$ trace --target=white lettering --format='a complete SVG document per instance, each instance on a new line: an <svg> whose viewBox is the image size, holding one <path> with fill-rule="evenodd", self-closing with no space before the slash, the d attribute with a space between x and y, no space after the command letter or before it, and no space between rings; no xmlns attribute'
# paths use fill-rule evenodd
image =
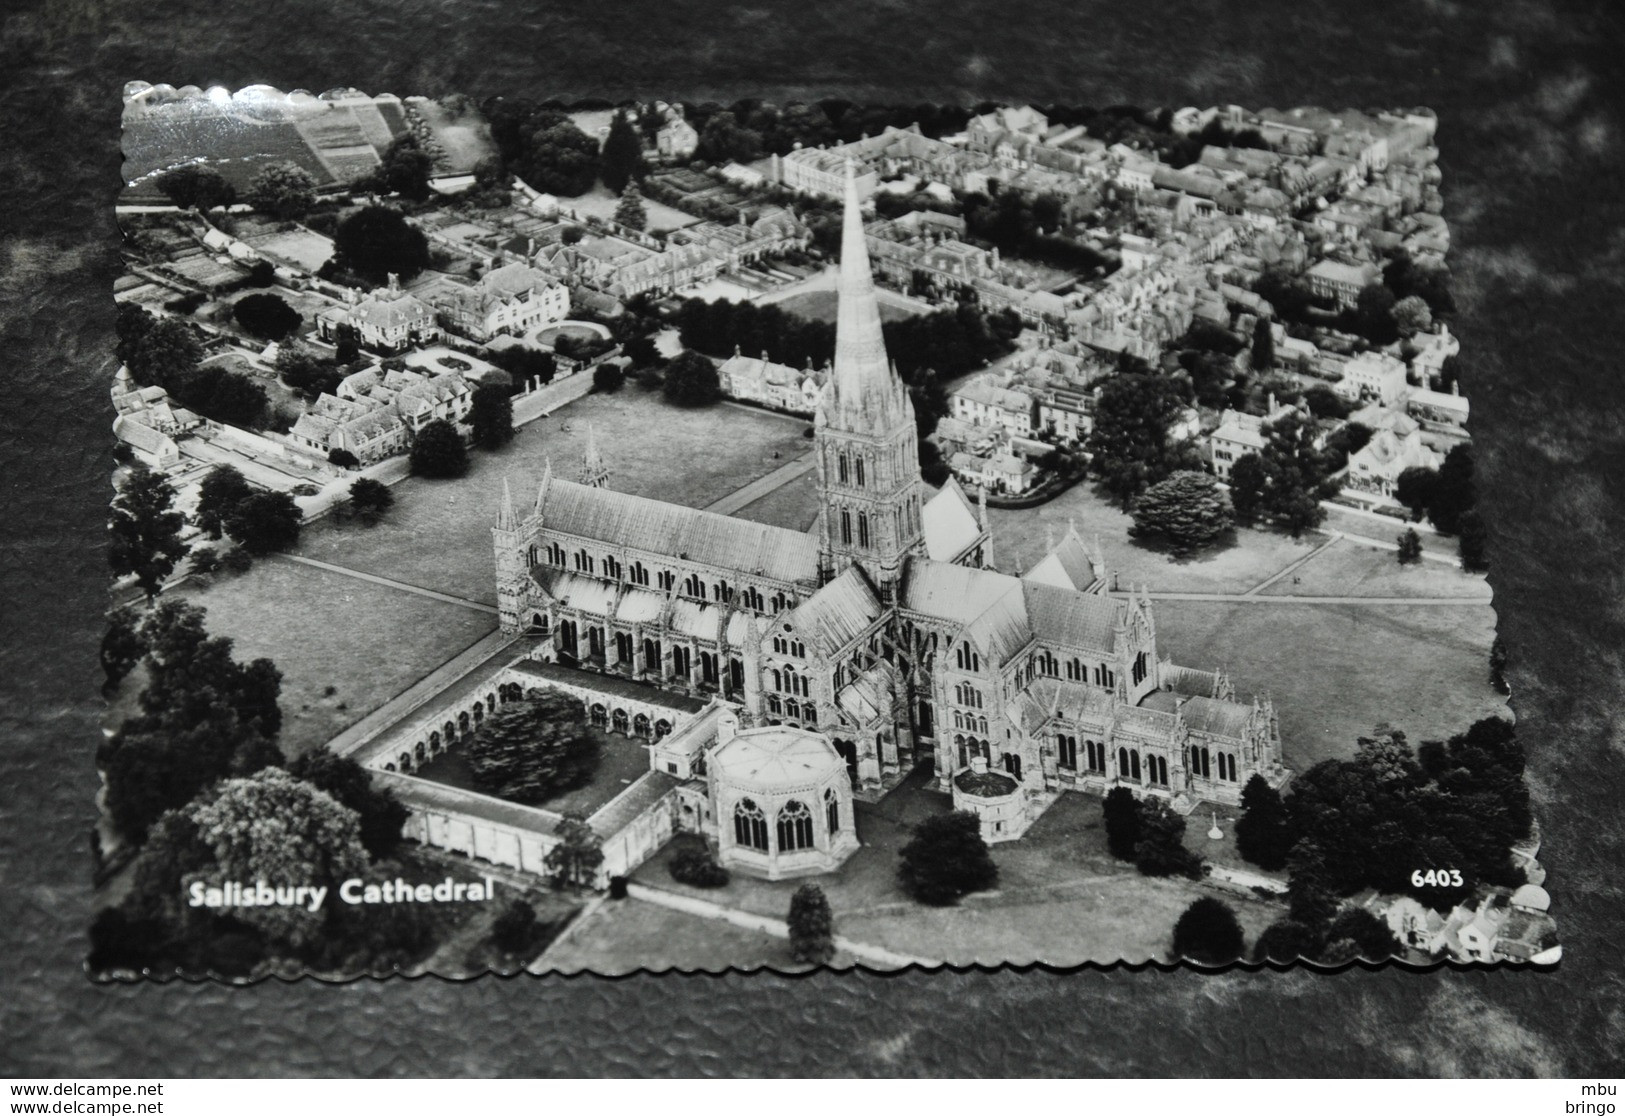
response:
<svg viewBox="0 0 1625 1116"><path fill-rule="evenodd" d="M362 883L360 879L353 878L345 880L339 891L340 899L349 904L357 904L368 900L355 894L355 891L361 887Z"/></svg>
<svg viewBox="0 0 1625 1116"><path fill-rule="evenodd" d="M203 906L206 900L205 893L205 885L201 882L195 882L190 885L189 892L190 898L187 906L194 907Z"/></svg>
<svg viewBox="0 0 1625 1116"><path fill-rule="evenodd" d="M319 887L299 888L301 893L308 891L310 895L309 911L313 913L319 911L327 893L327 889L324 885Z"/></svg>

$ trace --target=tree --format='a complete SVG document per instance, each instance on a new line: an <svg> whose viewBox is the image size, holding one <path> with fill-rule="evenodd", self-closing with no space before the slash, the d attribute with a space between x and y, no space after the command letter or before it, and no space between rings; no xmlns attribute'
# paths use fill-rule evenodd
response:
<svg viewBox="0 0 1625 1116"><path fill-rule="evenodd" d="M1454 535L1460 532L1462 517L1476 505L1476 489L1474 464L1469 443L1459 443L1450 449L1438 471L1438 476L1428 508L1430 520L1441 534Z"/></svg>
<svg viewBox="0 0 1625 1116"><path fill-rule="evenodd" d="M980 833L980 820L968 810L931 816L914 827L912 840L901 850L899 881L904 890L920 902L935 906L951 905L966 894L995 887L999 872Z"/></svg>
<svg viewBox="0 0 1625 1116"><path fill-rule="evenodd" d="M280 221L294 221L304 217L314 205L316 200L315 184L310 174L297 164L284 161L267 165L254 176L247 189L247 200L255 209Z"/></svg>
<svg viewBox="0 0 1625 1116"><path fill-rule="evenodd" d="M156 596L186 550L180 536L185 517L173 510L175 492L167 478L138 461L130 467L112 503L109 560L114 574L119 577L131 575L150 601Z"/></svg>
<svg viewBox="0 0 1625 1116"><path fill-rule="evenodd" d="M1412 565L1420 562L1422 558L1422 544L1419 536L1414 528L1408 528L1397 537L1398 546L1397 557L1400 565Z"/></svg>
<svg viewBox="0 0 1625 1116"><path fill-rule="evenodd" d="M281 340L297 330L303 322L302 316L281 298L273 294L250 294L238 300L233 308L233 317L242 328L251 334L265 340Z"/></svg>
<svg viewBox="0 0 1625 1116"><path fill-rule="evenodd" d="M711 888L726 886L730 878L728 871L719 864L709 847L702 839L684 840L675 850L668 864L668 872L675 881L696 887Z"/></svg>
<svg viewBox="0 0 1625 1116"><path fill-rule="evenodd" d="M393 140L382 158L381 165L373 177L382 192L395 193L411 201L421 202L429 198L432 191L429 182L434 163L434 157L423 149L416 135L406 132Z"/></svg>
<svg viewBox="0 0 1625 1116"><path fill-rule="evenodd" d="M1323 959L1334 963L1344 959L1344 955L1357 956L1373 962L1385 961L1403 953L1403 947L1385 922L1370 911L1360 907L1349 907L1338 912L1325 933L1325 943L1320 952Z"/></svg>
<svg viewBox="0 0 1625 1116"><path fill-rule="evenodd" d="M1492 643L1489 659L1491 684L1498 694L1510 694L1510 687L1504 675L1509 664L1509 654L1502 636L1498 634Z"/></svg>
<svg viewBox="0 0 1625 1116"><path fill-rule="evenodd" d="M411 814L391 790L375 786L369 772L353 759L339 755L322 746L302 754L287 767L289 773L325 793L356 814L359 839L370 857L376 859L391 856L402 841L402 830Z"/></svg>
<svg viewBox="0 0 1625 1116"><path fill-rule="evenodd" d="M1330 386L1323 384L1314 384L1303 393L1303 402L1317 419L1346 419L1351 412L1351 404L1336 393Z"/></svg>
<svg viewBox="0 0 1625 1116"><path fill-rule="evenodd" d="M1187 407L1187 382L1160 375L1121 374L1106 381L1097 404L1094 429L1088 443L1093 468L1107 492L1120 500L1125 511L1137 495L1176 471L1201 467L1195 448L1188 442L1170 438L1169 429Z"/></svg>
<svg viewBox="0 0 1625 1116"><path fill-rule="evenodd" d="M474 389L469 420L472 429L473 445L486 449L497 449L509 443L514 436L511 394L500 384L482 384Z"/></svg>
<svg viewBox="0 0 1625 1116"><path fill-rule="evenodd" d="M164 318L153 323L134 345L126 363L132 376L140 383L161 385L167 389L179 383L196 370L202 357L202 347L192 327L178 318Z"/></svg>
<svg viewBox="0 0 1625 1116"><path fill-rule="evenodd" d="M541 192L568 197L576 197L590 190L597 178L599 165L599 148L597 142L566 117L558 115L551 118L543 117L544 125L531 132L524 144L524 153L518 165L520 174L530 186Z"/></svg>
<svg viewBox="0 0 1625 1116"><path fill-rule="evenodd" d="M664 395L668 401L679 406L696 407L711 404L722 397L720 379L714 362L697 352L685 351L672 360L666 368L664 380Z"/></svg>
<svg viewBox="0 0 1625 1116"><path fill-rule="evenodd" d="M1201 472L1180 470L1145 490L1134 503L1132 534L1138 537L1161 537L1167 540L1176 554L1187 554L1211 543L1233 527L1234 515L1229 497L1212 476Z"/></svg>
<svg viewBox="0 0 1625 1116"><path fill-rule="evenodd" d="M117 305L115 327L117 339L115 353L118 362L130 368L131 374L141 379L135 368L136 355L142 342L157 322L153 314L136 302L119 301Z"/></svg>
<svg viewBox="0 0 1625 1116"><path fill-rule="evenodd" d="M359 466L360 462L354 453L346 449L336 447L329 450L327 460L333 465L346 469L352 469Z"/></svg>
<svg viewBox="0 0 1625 1116"><path fill-rule="evenodd" d="M537 804L589 782L599 763L598 743L582 725L580 703L559 691L542 691L528 699L511 702L488 715L463 750L473 778L483 791L519 803Z"/></svg>
<svg viewBox="0 0 1625 1116"><path fill-rule="evenodd" d="M206 884L261 881L272 887L325 886L334 897L344 880L360 875L368 863L356 814L321 790L281 769L269 768L248 777L225 780L215 794L188 809L202 840L213 850L214 870L198 873ZM296 905L272 905L236 908L233 916L256 927L271 938L299 949L322 935L330 911L341 904L324 905L318 912Z"/></svg>
<svg viewBox="0 0 1625 1116"><path fill-rule="evenodd" d="M221 539L225 521L235 510L238 503L254 491L239 470L230 465L220 464L214 466L200 484L193 519L195 525L210 538L216 540Z"/></svg>
<svg viewBox="0 0 1625 1116"><path fill-rule="evenodd" d="M354 513L368 526L375 524L394 504L393 492L384 484L369 477L358 477L349 488L349 504Z"/></svg>
<svg viewBox="0 0 1625 1116"><path fill-rule="evenodd" d="M714 165L732 162L748 163L762 157L762 137L760 133L748 128L741 127L738 118L733 112L723 111L711 116L701 131L694 158Z"/></svg>
<svg viewBox="0 0 1625 1116"><path fill-rule="evenodd" d="M429 244L424 234L410 223L397 211L381 204L365 207L343 219L334 231L336 265L380 285L393 273L403 280L412 278L430 264Z"/></svg>
<svg viewBox="0 0 1625 1116"><path fill-rule="evenodd" d="M1266 443L1260 457L1266 483L1263 490L1263 505L1276 524L1288 528L1294 538L1319 524L1326 515L1319 501L1329 493L1325 490L1329 470L1327 456L1314 443L1316 434L1313 422L1294 411L1266 427Z"/></svg>
<svg viewBox="0 0 1625 1116"><path fill-rule="evenodd" d="M1103 802L1103 820L1108 849L1113 856L1122 860L1133 860L1141 835L1139 804L1130 789L1123 786L1116 786L1106 793Z"/></svg>
<svg viewBox="0 0 1625 1116"><path fill-rule="evenodd" d="M1268 478L1260 455L1249 453L1238 459L1232 466L1230 480L1230 496L1233 510L1238 522L1248 525L1252 524L1265 512Z"/></svg>
<svg viewBox="0 0 1625 1116"><path fill-rule="evenodd" d="M1244 951L1244 932L1233 910L1217 898L1203 897L1194 901L1181 915L1174 928L1173 952L1176 957L1209 966L1224 965L1241 959Z"/></svg>
<svg viewBox="0 0 1625 1116"><path fill-rule="evenodd" d="M641 195L635 182L629 182L620 196L613 219L622 226L641 231L646 228L648 220L647 213Z"/></svg>
<svg viewBox="0 0 1625 1116"><path fill-rule="evenodd" d="M1255 372L1261 374L1273 368L1275 360L1275 354L1272 324L1268 318L1259 317L1255 324L1252 341L1251 362Z"/></svg>
<svg viewBox="0 0 1625 1116"><path fill-rule="evenodd" d="M1237 848L1244 859L1268 871L1279 871L1286 867L1293 838L1282 796L1260 775L1254 774L1244 786L1241 798L1243 812L1235 827Z"/></svg>
<svg viewBox="0 0 1625 1116"><path fill-rule="evenodd" d="M1253 958L1255 962L1267 961L1282 964L1294 964L1303 959L1311 958L1319 949L1320 943L1318 934L1309 926L1288 917L1276 921L1264 930L1254 947Z"/></svg>
<svg viewBox="0 0 1625 1116"><path fill-rule="evenodd" d="M625 371L619 364L611 362L604 362L595 367L593 374L593 388L595 392L604 393L613 393L619 391L624 384L626 377Z"/></svg>
<svg viewBox="0 0 1625 1116"><path fill-rule="evenodd" d="M158 177L157 186L173 204L183 209L195 208L202 211L230 205L237 199L235 189L216 169L200 163L194 163L175 168Z"/></svg>
<svg viewBox="0 0 1625 1116"><path fill-rule="evenodd" d="M426 424L415 436L409 459L412 474L437 479L461 477L468 469L468 457L462 439L450 422L437 418Z"/></svg>
<svg viewBox="0 0 1625 1116"><path fill-rule="evenodd" d="M1185 819L1171 809L1162 798L1148 797L1139 802L1139 837L1134 850L1136 867L1143 875L1156 876L1181 875L1191 877L1200 876L1200 859L1183 845L1186 828Z"/></svg>
<svg viewBox="0 0 1625 1116"><path fill-rule="evenodd" d="M132 606L125 605L114 608L107 613L107 627L100 644L100 660L106 679L106 690L116 687L129 673L145 654L145 644L140 635L141 612Z"/></svg>
<svg viewBox="0 0 1625 1116"><path fill-rule="evenodd" d="M511 954L527 954L536 943L538 922L534 907L524 899L516 897L510 900L493 921L491 934L492 942L505 952Z"/></svg>
<svg viewBox="0 0 1625 1116"><path fill-rule="evenodd" d="M613 193L620 194L634 181L642 178L644 173L642 142L636 129L624 110L618 110L614 115L600 155L600 177L607 188ZM623 224L629 224L617 212L616 220ZM642 223L629 226L642 229Z"/></svg>
<svg viewBox="0 0 1625 1116"><path fill-rule="evenodd" d="M1459 533L1458 554L1462 570L1469 572L1485 572L1489 565L1486 552L1487 530L1481 516L1476 509L1469 509L1460 516L1457 524Z"/></svg>
<svg viewBox="0 0 1625 1116"><path fill-rule="evenodd" d="M252 555L259 556L278 551L288 551L298 543L304 515L291 495L283 492L255 491L238 501L223 523L225 533Z"/></svg>
<svg viewBox="0 0 1625 1116"><path fill-rule="evenodd" d="M308 401L315 401L322 393L334 393L344 376L339 366L343 361L324 359L297 342L280 344L274 367L281 381ZM345 343L341 336L340 345Z"/></svg>
<svg viewBox="0 0 1625 1116"><path fill-rule="evenodd" d="M832 910L823 891L818 885L809 883L802 886L793 894L787 919L792 956L797 962L813 965L827 964L834 954Z"/></svg>
<svg viewBox="0 0 1625 1116"><path fill-rule="evenodd" d="M1379 281L1365 286L1357 293L1355 306L1343 314L1343 324L1350 330L1364 337L1374 345L1383 346L1391 344L1399 338L1399 331L1394 315L1396 300L1394 293Z"/></svg>
<svg viewBox="0 0 1625 1116"><path fill-rule="evenodd" d="M585 815L577 811L567 811L553 831L560 841L544 857L544 866L557 885L593 886L598 869L604 860L600 838L587 822Z"/></svg>
<svg viewBox="0 0 1625 1116"><path fill-rule="evenodd" d="M1394 493L1395 499L1409 510L1413 520L1420 521L1426 514L1433 501L1438 479L1438 470L1423 466L1412 466L1403 470L1397 478Z"/></svg>
<svg viewBox="0 0 1625 1116"><path fill-rule="evenodd" d="M1406 339L1413 337L1418 333L1429 331L1432 325L1432 312L1425 299L1418 295L1410 295L1399 300L1394 306L1392 312L1399 336Z"/></svg>

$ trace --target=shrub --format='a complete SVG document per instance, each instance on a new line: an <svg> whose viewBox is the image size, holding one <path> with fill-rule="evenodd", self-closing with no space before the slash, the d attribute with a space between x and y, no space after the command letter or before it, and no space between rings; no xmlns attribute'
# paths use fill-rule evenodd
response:
<svg viewBox="0 0 1625 1116"><path fill-rule="evenodd" d="M728 885L730 877L728 871L719 864L710 850L703 842L696 841L685 845L676 851L669 863L668 869L671 876L677 882L700 888L715 888Z"/></svg>
<svg viewBox="0 0 1625 1116"><path fill-rule="evenodd" d="M410 453L411 472L415 475L436 479L461 477L468 469L468 456L461 437L450 423L441 418L428 423L418 432Z"/></svg>
<svg viewBox="0 0 1625 1116"><path fill-rule="evenodd" d="M1180 917L1174 929L1173 951L1175 956L1205 965L1224 965L1243 957L1244 933L1234 913L1228 905L1211 896L1195 900Z"/></svg>
<svg viewBox="0 0 1625 1116"><path fill-rule="evenodd" d="M995 887L998 877L998 870L980 833L980 821L974 813L958 811L929 818L915 827L913 838L900 854L899 881L904 890L920 902L936 906L953 904L963 895Z"/></svg>
<svg viewBox="0 0 1625 1116"><path fill-rule="evenodd" d="M342 448L333 448L328 455L328 459L331 464L348 469L359 467L361 461L351 452Z"/></svg>
<svg viewBox="0 0 1625 1116"><path fill-rule="evenodd" d="M625 373L620 365L606 362L597 366L594 371L593 378L593 384L594 390L600 393L612 393L620 390L625 381Z"/></svg>
<svg viewBox="0 0 1625 1116"><path fill-rule="evenodd" d="M498 947L509 953L522 953L527 951L536 939L537 917L534 908L522 898L511 899L492 923L491 939Z"/></svg>
<svg viewBox="0 0 1625 1116"><path fill-rule="evenodd" d="M241 546L230 548L220 559L220 568L233 575L239 575L247 572L253 566L253 555Z"/></svg>
<svg viewBox="0 0 1625 1116"><path fill-rule="evenodd" d="M826 964L834 954L833 929L833 916L827 899L821 888L815 884L805 884L796 891L792 898L787 920L792 954L798 962L815 965Z"/></svg>
<svg viewBox="0 0 1625 1116"><path fill-rule="evenodd" d="M241 327L252 335L265 340L281 340L298 329L303 319L297 311L278 295L263 293L248 295L238 300L233 309L234 318Z"/></svg>

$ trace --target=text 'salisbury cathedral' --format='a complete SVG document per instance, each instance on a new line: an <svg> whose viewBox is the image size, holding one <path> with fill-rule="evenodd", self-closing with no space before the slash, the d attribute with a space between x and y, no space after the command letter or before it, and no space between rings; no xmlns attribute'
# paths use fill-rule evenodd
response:
<svg viewBox="0 0 1625 1116"><path fill-rule="evenodd" d="M850 174L846 191L835 364L817 405L814 442L820 504L818 522L808 534L616 492L594 445L574 481L546 473L528 515L520 516L507 492L494 538L502 626L547 635L534 656L738 704L745 725L786 725L823 734L846 761L858 797L874 799L927 759L958 808L976 810L989 840L1018 838L1064 789L1102 791L1119 783L1188 806L1202 800L1232 803L1255 772L1278 786L1286 777L1276 714L1269 700L1240 700L1225 674L1177 666L1158 657L1153 606L1144 592L1112 596L1101 552L1070 530L1044 558L1020 576L998 571L986 516L953 481L929 499L918 469L917 426L909 392L886 357L857 195Z"/></svg>

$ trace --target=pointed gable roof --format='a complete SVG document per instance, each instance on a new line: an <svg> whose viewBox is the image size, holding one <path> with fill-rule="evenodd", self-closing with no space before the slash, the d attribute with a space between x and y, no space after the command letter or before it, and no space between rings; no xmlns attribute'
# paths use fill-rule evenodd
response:
<svg viewBox="0 0 1625 1116"><path fill-rule="evenodd" d="M976 511L956 479L951 477L937 494L923 504L921 511L921 525L928 556L936 561L951 562L971 548L981 536L982 530L978 522Z"/></svg>
<svg viewBox="0 0 1625 1116"><path fill-rule="evenodd" d="M1082 540L1075 531L1070 529L1059 543L1022 576L1025 580L1072 590L1087 590L1097 579L1094 564Z"/></svg>
<svg viewBox="0 0 1625 1116"><path fill-rule="evenodd" d="M799 605L785 620L790 631L816 641L821 651L833 653L857 639L884 615L885 609L857 567L852 566Z"/></svg>

